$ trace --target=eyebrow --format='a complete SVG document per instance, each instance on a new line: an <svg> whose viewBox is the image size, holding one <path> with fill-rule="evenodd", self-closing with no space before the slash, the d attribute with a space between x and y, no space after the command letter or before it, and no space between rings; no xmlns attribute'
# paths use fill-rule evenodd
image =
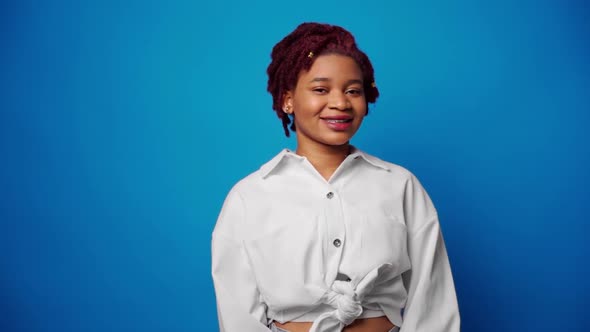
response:
<svg viewBox="0 0 590 332"><path fill-rule="evenodd" d="M320 77L316 77L309 81L309 83L318 82L330 82L331 80L330 78ZM357 83L362 85L363 84L362 80L358 79L352 79L348 81L347 80L346 85Z"/></svg>

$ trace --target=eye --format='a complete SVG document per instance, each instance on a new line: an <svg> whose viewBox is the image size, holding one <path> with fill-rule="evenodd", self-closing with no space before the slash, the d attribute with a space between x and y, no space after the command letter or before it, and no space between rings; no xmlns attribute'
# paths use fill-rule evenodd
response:
<svg viewBox="0 0 590 332"><path fill-rule="evenodd" d="M363 92L362 89L352 88L354 89L350 89L346 90L346 93L352 95L362 95Z"/></svg>
<svg viewBox="0 0 590 332"><path fill-rule="evenodd" d="M326 94L328 91L329 90L323 87L316 87L312 89L313 92L317 94Z"/></svg>

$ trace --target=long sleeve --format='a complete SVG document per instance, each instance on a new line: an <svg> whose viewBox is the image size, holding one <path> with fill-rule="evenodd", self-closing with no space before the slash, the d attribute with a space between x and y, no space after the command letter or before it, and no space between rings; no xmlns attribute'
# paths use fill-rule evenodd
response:
<svg viewBox="0 0 590 332"><path fill-rule="evenodd" d="M216 297L220 332L239 332L243 331L262 332L270 331L266 326L266 306L261 302L255 279L250 267L239 236L241 234L240 229L244 224L245 212L243 201L237 192L232 190L225 201L212 235L212 274Z"/></svg>
<svg viewBox="0 0 590 332"><path fill-rule="evenodd" d="M408 254L411 264L411 269L403 274L404 283L408 292L408 296L403 317L403 322L400 332L460 332L460 317L453 279L449 262L436 211L430 199L416 178L413 177L406 188L405 207L408 229Z"/></svg>

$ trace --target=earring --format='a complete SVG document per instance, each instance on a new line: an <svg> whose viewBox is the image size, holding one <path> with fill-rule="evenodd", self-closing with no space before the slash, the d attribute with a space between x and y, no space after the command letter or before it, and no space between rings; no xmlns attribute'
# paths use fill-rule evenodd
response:
<svg viewBox="0 0 590 332"><path fill-rule="evenodd" d="M291 114L290 113L291 110L289 106L285 106L283 109L283 112L287 114Z"/></svg>

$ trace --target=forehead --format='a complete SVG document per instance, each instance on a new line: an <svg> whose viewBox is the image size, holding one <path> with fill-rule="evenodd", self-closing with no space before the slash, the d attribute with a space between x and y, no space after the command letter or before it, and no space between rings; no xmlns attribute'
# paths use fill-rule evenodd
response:
<svg viewBox="0 0 590 332"><path fill-rule="evenodd" d="M330 54L318 56L308 71L303 71L300 76L299 79L327 78L333 80L362 80L362 72L359 66L354 59L348 56L337 54Z"/></svg>

